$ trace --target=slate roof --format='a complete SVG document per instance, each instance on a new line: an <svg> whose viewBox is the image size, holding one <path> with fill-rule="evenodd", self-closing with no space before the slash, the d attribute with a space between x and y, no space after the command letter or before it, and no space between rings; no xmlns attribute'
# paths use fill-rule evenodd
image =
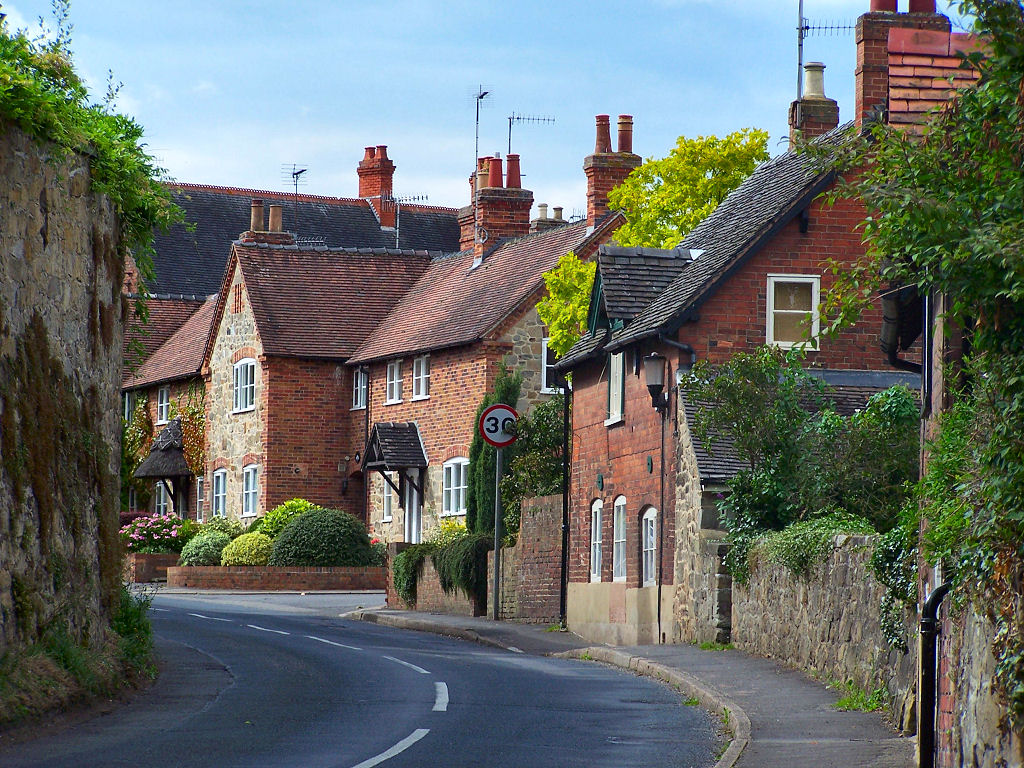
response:
<svg viewBox="0 0 1024 768"><path fill-rule="evenodd" d="M609 345L611 351L677 326L733 272L745 258L753 254L832 182L835 174L821 167L819 162L806 153L788 152L762 164L683 240L679 248L702 251L695 263L684 271L625 328L616 333ZM838 146L846 140L853 123L847 123L815 139L814 143L825 147Z"/></svg>
<svg viewBox="0 0 1024 768"><path fill-rule="evenodd" d="M363 470L380 471L390 471L411 468L423 468L429 465L418 427L415 422L378 422L373 425L364 454L362 465Z"/></svg>
<svg viewBox="0 0 1024 768"><path fill-rule="evenodd" d="M615 220L611 218L589 235L585 221L501 242L474 269L472 252L467 251L433 260L427 271L353 355L351 362L364 362L471 343L483 338L542 285L542 274L555 266L561 256L596 238L603 237Z"/></svg>
<svg viewBox="0 0 1024 768"><path fill-rule="evenodd" d="M157 479L187 477L192 475L183 454L183 438L180 417L176 417L170 421L164 429L157 435L152 444L149 455L143 461L133 474L135 478L152 478Z"/></svg>
<svg viewBox="0 0 1024 768"><path fill-rule="evenodd" d="M148 321L144 323L132 313L130 313L123 341L123 359L126 365L122 375L126 381L130 376L130 367L148 359L158 349L192 316L204 305L202 300L169 299L149 297L145 300L149 311ZM141 344L141 355L137 354L131 343L136 340Z"/></svg>
<svg viewBox="0 0 1024 768"><path fill-rule="evenodd" d="M606 311L609 318L631 320L663 291L692 261L689 251L678 249L639 248L604 245L599 248L598 269L601 275L601 288Z"/></svg>
<svg viewBox="0 0 1024 768"><path fill-rule="evenodd" d="M431 264L431 254L424 251L353 249L307 249L297 246L278 246L259 244L235 244L233 251L240 265L265 354L316 359L346 359L380 323ZM218 301L225 301L226 291Z"/></svg>
<svg viewBox="0 0 1024 768"><path fill-rule="evenodd" d="M290 194L281 192L186 184L170 185L173 201L185 210L185 222L194 225L193 232L184 224L175 225L167 233L157 233L155 240L155 279L148 289L153 294L210 296L218 291L230 251L230 245L250 224L251 199L262 198L265 207L272 203L282 203L284 230L295 233L298 241L335 248L364 247L379 249L396 247L394 231L383 231L369 203L365 200ZM455 209L404 204L400 209L399 248L453 252L459 247L459 228Z"/></svg>
<svg viewBox="0 0 1024 768"><path fill-rule="evenodd" d="M135 372L125 371L122 384L123 388L137 388L191 377L199 375L204 353L214 316L217 302L216 297L211 297L201 304L199 309L190 317L156 350L147 359Z"/></svg>

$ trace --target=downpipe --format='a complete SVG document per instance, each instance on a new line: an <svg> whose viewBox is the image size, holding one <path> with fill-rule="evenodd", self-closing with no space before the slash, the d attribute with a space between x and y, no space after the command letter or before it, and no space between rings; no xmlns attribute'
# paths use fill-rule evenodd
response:
<svg viewBox="0 0 1024 768"><path fill-rule="evenodd" d="M940 633L940 628L937 618L938 610L943 599L950 590L950 585L946 583L938 586L933 590L923 605L920 623L920 711L918 733L918 768L934 768L935 762L936 728L937 656L937 638Z"/></svg>

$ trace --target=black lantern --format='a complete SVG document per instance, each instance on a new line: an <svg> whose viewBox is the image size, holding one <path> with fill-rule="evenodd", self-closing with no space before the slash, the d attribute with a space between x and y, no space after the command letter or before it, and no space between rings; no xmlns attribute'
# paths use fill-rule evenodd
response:
<svg viewBox="0 0 1024 768"><path fill-rule="evenodd" d="M668 398L665 392L665 383L666 358L655 351L643 358L646 385L651 395L653 407L660 411L665 410L668 406Z"/></svg>

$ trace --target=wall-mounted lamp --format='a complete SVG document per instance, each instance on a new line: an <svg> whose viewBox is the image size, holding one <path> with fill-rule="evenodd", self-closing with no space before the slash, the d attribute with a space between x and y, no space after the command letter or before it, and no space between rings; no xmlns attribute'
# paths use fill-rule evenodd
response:
<svg viewBox="0 0 1024 768"><path fill-rule="evenodd" d="M662 413L668 406L668 397L665 391L665 380L666 358L655 351L643 358L645 378L647 387L651 395L653 407Z"/></svg>

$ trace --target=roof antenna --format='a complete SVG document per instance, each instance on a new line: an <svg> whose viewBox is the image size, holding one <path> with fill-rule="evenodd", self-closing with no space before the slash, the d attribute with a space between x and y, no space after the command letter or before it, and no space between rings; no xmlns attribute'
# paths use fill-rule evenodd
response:
<svg viewBox="0 0 1024 768"><path fill-rule="evenodd" d="M305 184L307 179L302 176L308 171L308 168L299 168L299 165L304 165L306 164L286 163L281 165L282 180L290 183L293 188L293 220L297 226L298 218L297 207L298 187Z"/></svg>
<svg viewBox="0 0 1024 768"><path fill-rule="evenodd" d="M395 248L400 249L399 239L400 235L401 219L401 205L406 204L428 201L428 195L418 195L412 196L389 197L395 203L396 209L395 236Z"/></svg>
<svg viewBox="0 0 1024 768"><path fill-rule="evenodd" d="M477 199L479 188L478 160L479 156L479 135L480 115L481 101L490 94L490 90L485 90L483 85L479 84L477 89L473 97L475 102L475 135L474 158L472 167L473 177L473 198L472 202L474 211L474 243L478 243L479 233L479 220Z"/></svg>
<svg viewBox="0 0 1024 768"><path fill-rule="evenodd" d="M555 122L555 118L546 116L531 116L520 114L514 112L508 116L508 144L507 153L511 155L511 145L512 129L513 123L528 123L539 124L543 123L552 124Z"/></svg>

